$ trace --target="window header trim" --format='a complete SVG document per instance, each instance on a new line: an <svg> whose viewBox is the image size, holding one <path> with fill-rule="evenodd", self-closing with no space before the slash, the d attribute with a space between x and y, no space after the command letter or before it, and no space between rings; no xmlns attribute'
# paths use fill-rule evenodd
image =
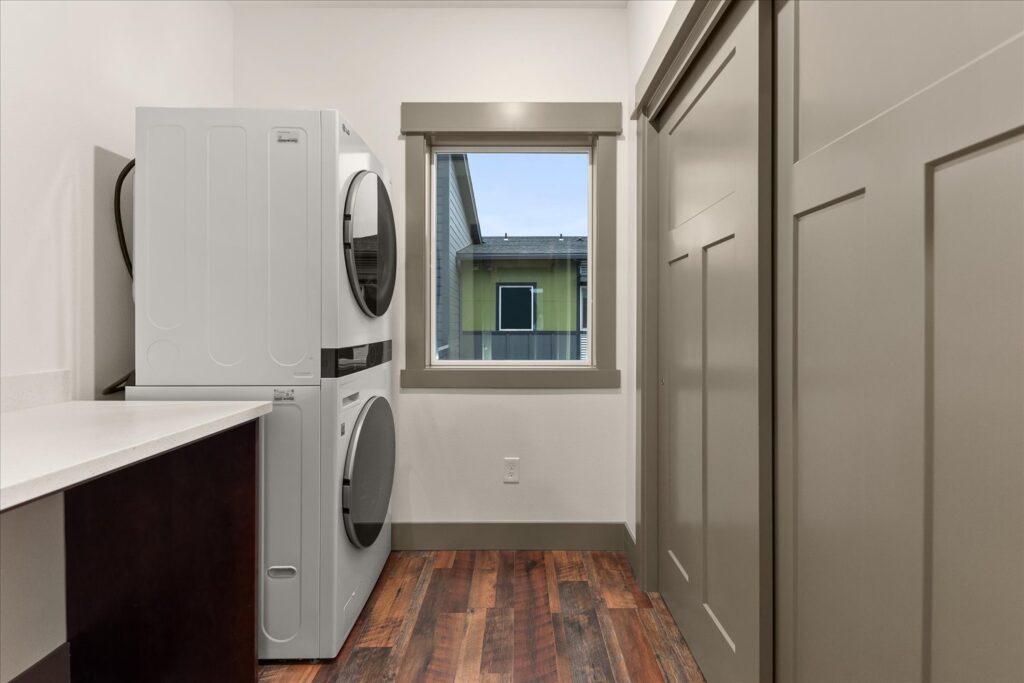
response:
<svg viewBox="0 0 1024 683"><path fill-rule="evenodd" d="M404 102L401 106L401 134L414 134L431 135L443 133L481 133L490 134L515 133L585 133L599 135L620 135L622 131L622 104L618 102L576 102L568 103L546 102Z"/></svg>

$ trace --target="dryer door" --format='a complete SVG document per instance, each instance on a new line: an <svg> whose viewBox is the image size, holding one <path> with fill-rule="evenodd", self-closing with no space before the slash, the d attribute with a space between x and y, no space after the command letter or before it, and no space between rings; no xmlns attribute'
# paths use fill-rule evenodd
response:
<svg viewBox="0 0 1024 683"><path fill-rule="evenodd" d="M362 311L372 317L379 317L387 311L390 305L395 285L397 261L396 248L395 222L387 186L377 174L370 171L362 171L356 175L349 188L345 203L343 248L348 276L354 297Z"/></svg>
<svg viewBox="0 0 1024 683"><path fill-rule="evenodd" d="M355 423L349 443L342 485L342 515L348 537L356 547L365 548L373 544L382 530L389 506L394 476L395 452L395 437L393 413L390 404L384 397L374 396L365 403Z"/></svg>

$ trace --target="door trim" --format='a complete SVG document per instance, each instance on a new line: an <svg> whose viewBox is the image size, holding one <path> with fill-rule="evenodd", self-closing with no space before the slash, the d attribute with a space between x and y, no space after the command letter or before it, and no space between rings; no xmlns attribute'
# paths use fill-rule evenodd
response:
<svg viewBox="0 0 1024 683"><path fill-rule="evenodd" d="M776 11L775 2L760 0L758 4L759 20L759 54L758 77L759 93L758 132L758 212L759 234L758 318L759 340L759 430L760 454L758 487L761 493L759 511L762 522L759 543L762 562L760 580L761 611L760 615L761 681L774 681L774 581L775 571L774 542L774 480L775 464L774 441L775 410L774 403L775 391L774 368L775 275L776 135L775 59Z"/></svg>
<svg viewBox="0 0 1024 683"><path fill-rule="evenodd" d="M637 264L636 371L637 375L636 420L636 461L635 465L636 507L635 515L636 551L632 556L634 573L641 588L647 591L658 590L659 581L657 556L658 528L658 359L659 334L658 259L659 246L657 225L658 207L658 155L654 137L656 133L648 118L642 114L637 122Z"/></svg>

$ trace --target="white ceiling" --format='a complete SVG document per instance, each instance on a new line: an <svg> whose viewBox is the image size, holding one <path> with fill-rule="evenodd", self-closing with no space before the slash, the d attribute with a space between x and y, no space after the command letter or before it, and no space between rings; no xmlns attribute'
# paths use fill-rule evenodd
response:
<svg viewBox="0 0 1024 683"><path fill-rule="evenodd" d="M536 8L621 9L626 7L627 0L232 0L232 4L251 7L272 6L314 7L365 8Z"/></svg>

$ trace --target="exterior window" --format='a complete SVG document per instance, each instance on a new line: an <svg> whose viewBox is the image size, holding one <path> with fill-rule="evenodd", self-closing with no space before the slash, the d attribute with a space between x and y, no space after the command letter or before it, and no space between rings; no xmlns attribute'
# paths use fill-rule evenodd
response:
<svg viewBox="0 0 1024 683"><path fill-rule="evenodd" d="M534 331L534 285L498 285L498 331L530 332Z"/></svg>
<svg viewBox="0 0 1024 683"><path fill-rule="evenodd" d="M590 149L533 150L434 150L433 163L434 312L434 364L541 362L579 364L590 362L584 337L586 315L579 308L588 301L586 277L590 239Z"/></svg>
<svg viewBox="0 0 1024 683"><path fill-rule="evenodd" d="M616 241L617 150L622 132L623 108L618 102L403 102L400 131L405 141L405 356L399 382L404 389L600 389L621 387L621 376L616 364Z"/></svg>

